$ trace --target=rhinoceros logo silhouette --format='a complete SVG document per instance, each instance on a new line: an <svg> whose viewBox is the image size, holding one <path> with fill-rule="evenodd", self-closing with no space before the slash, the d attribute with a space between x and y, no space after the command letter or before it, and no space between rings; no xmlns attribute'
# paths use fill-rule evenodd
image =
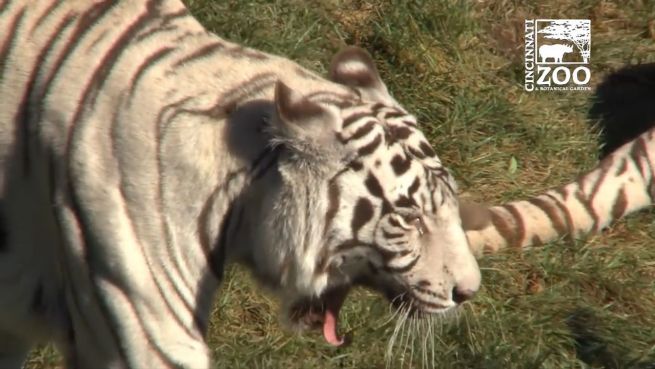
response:
<svg viewBox="0 0 655 369"><path fill-rule="evenodd" d="M536 45L538 45L539 59L539 64L588 64L590 57L591 33L591 24L590 20L570 19L562 20L537 20L536 25ZM554 43L550 40L565 41L561 43Z"/></svg>
<svg viewBox="0 0 655 369"><path fill-rule="evenodd" d="M570 53L573 51L572 46L564 44L554 44L550 45L543 45L539 47L539 56L541 60L541 63L545 63L549 58L553 58L555 63L561 63L565 53Z"/></svg>

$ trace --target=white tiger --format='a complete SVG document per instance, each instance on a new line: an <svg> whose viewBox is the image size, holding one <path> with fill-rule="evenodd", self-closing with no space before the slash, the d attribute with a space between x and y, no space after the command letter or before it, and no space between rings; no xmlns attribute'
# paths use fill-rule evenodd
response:
<svg viewBox="0 0 655 369"><path fill-rule="evenodd" d="M178 0L89 1L83 0L0 0L0 189L3 238L0 247L0 368L19 368L35 341L54 340L71 368L209 368L210 360L204 337L213 296L227 262L241 262L280 297L291 321L302 326L321 326L327 341L338 346L342 341L337 332L338 310L353 283L370 286L422 313L442 313L473 295L480 286L480 273L461 226L455 184L410 115L390 96L367 53L350 47L333 57L328 81L290 61L227 42L205 31Z"/></svg>

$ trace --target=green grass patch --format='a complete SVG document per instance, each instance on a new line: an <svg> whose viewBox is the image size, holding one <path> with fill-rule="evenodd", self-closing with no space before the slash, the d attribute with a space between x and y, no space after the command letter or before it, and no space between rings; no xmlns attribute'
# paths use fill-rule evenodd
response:
<svg viewBox="0 0 655 369"><path fill-rule="evenodd" d="M464 191L478 200L495 203L533 194L573 179L575 175L595 165L598 144L586 120L590 94L585 92L524 93L522 86L523 19L528 18L583 18L592 20L592 84L598 83L607 72L626 63L655 61L655 1L556 0L545 2L522 0L479 0L407 1L333 0L307 3L298 0L244 1L187 0L188 5L205 26L225 38L294 59L304 66L324 73L332 55L345 44L357 44L371 51L390 90L401 103L415 113L444 163L454 171ZM602 235L581 243L559 242L525 252L507 251L481 259L484 288L454 317L412 327L419 333L412 339L405 331L389 357L384 357L394 326L387 303L366 291L359 290L347 301L341 328L355 335L351 347L330 349L317 334L301 336L284 330L278 323L276 301L261 292L242 269L231 268L217 298L208 339L218 368L420 368L655 368L655 229L652 212L633 216ZM59 360L51 349L43 349L32 355L29 368L53 368Z"/></svg>

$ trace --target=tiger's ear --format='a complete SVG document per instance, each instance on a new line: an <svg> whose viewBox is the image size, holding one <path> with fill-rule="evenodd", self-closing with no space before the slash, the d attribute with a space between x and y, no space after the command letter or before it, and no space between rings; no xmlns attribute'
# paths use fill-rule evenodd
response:
<svg viewBox="0 0 655 369"><path fill-rule="evenodd" d="M359 91L362 97L367 100L372 101L388 102L390 100L395 102L391 97L379 74L374 62L368 52L361 48L351 46L343 49L334 56L330 65L329 74L330 79L335 82L352 87Z"/></svg>
<svg viewBox="0 0 655 369"><path fill-rule="evenodd" d="M272 121L273 136L276 144L280 144L299 154L303 154L320 157L326 155L330 150L335 140L335 133L338 122L338 118L334 112L323 106L309 100L299 93L288 86L283 81L277 81L275 88L274 102L275 110L275 115Z"/></svg>
<svg viewBox="0 0 655 369"><path fill-rule="evenodd" d="M460 200L459 206L460 216L462 223L462 228L466 231L475 231L485 229L491 222L491 216L489 210L486 206L472 202L468 200Z"/></svg>

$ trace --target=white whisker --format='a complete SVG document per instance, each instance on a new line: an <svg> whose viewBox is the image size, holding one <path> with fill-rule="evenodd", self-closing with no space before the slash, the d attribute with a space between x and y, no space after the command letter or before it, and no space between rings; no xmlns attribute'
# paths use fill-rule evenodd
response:
<svg viewBox="0 0 655 369"><path fill-rule="evenodd" d="M404 302L403 302L397 311L397 315L398 315L394 329L394 330L388 344L386 352L386 366L388 369L391 365L391 361L393 357L393 348L396 343L398 338L398 334L401 333L401 342L402 340L402 333L403 327L406 320L409 309Z"/></svg>
<svg viewBox="0 0 655 369"><path fill-rule="evenodd" d="M410 317L410 311L408 310L403 326L403 330L400 343L402 350L401 356L402 362L402 367L404 367L404 363L407 362L407 358L406 353L410 336L411 331L410 327L411 325L411 321L412 317ZM411 360L408 364L409 367L411 367Z"/></svg>
<svg viewBox="0 0 655 369"><path fill-rule="evenodd" d="M428 368L428 360L427 345L428 345L427 341L429 337L428 333L429 331L429 319L431 319L431 316L429 316L425 319L423 319L422 324L421 335L423 339L422 350L422 367Z"/></svg>
<svg viewBox="0 0 655 369"><path fill-rule="evenodd" d="M431 349L431 358L430 363L431 361L431 367L434 367L435 359L435 342L434 344L435 338L435 333L434 322L435 318L431 315L430 317L429 324L430 341Z"/></svg>
<svg viewBox="0 0 655 369"><path fill-rule="evenodd" d="M418 320L417 317L412 317L412 319L410 329L410 335L411 339L410 348L410 358L409 362L411 368L411 365L414 361L414 356L416 336Z"/></svg>

